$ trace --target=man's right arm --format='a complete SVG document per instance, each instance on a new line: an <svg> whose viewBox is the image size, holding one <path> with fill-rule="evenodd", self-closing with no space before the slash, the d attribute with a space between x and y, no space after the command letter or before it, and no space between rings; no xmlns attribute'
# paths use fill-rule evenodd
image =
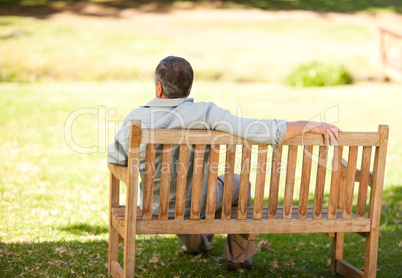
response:
<svg viewBox="0 0 402 278"><path fill-rule="evenodd" d="M211 102L209 103L204 103L205 107L205 122L209 125L210 129L222 131L255 142L267 144L274 146L282 143L286 132L286 121L278 119L266 119L260 120L252 118L239 117L234 115L228 110L222 109Z"/></svg>
<svg viewBox="0 0 402 278"><path fill-rule="evenodd" d="M207 103L206 116L207 123L208 121L212 129L223 131L252 141L275 145L299 135L310 133L321 134L324 138L324 143L333 145L339 138L340 129L333 125L321 122L304 121L288 122L281 120L272 119L270 120L262 120L252 119L234 116L230 112L219 107L212 103Z"/></svg>

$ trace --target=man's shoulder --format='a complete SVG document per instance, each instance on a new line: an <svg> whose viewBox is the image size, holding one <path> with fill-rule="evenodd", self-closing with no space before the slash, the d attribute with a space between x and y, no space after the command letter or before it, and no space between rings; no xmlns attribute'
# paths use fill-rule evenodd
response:
<svg viewBox="0 0 402 278"><path fill-rule="evenodd" d="M195 102L187 102L182 104L189 107L193 107L214 108L221 108L218 106L213 102L210 102L199 101Z"/></svg>
<svg viewBox="0 0 402 278"><path fill-rule="evenodd" d="M124 123L126 123L132 120L138 119L139 116L143 113L146 108L143 107L145 106L140 106L134 109L130 112L127 115L124 120Z"/></svg>

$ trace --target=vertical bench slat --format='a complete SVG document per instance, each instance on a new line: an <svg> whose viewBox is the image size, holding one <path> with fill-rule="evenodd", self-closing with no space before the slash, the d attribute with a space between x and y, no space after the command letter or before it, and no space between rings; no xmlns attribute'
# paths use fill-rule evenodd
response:
<svg viewBox="0 0 402 278"><path fill-rule="evenodd" d="M298 208L298 218L301 219L306 219L307 213L308 201L309 193L309 189L311 170L311 169L313 146L305 146L304 149L303 156L302 175L301 179L300 192Z"/></svg>
<svg viewBox="0 0 402 278"><path fill-rule="evenodd" d="M232 196L233 189L234 173L235 159L236 149L236 145L227 145L226 154L224 182L223 194L222 207L222 212L221 219L228 220L231 218Z"/></svg>
<svg viewBox="0 0 402 278"><path fill-rule="evenodd" d="M258 150L257 167L256 180L255 189L254 204L253 219L259 220L262 219L263 204L265 184L266 172L267 163L268 145L259 145Z"/></svg>
<svg viewBox="0 0 402 278"><path fill-rule="evenodd" d="M320 219L322 216L323 199L324 195L325 179L327 167L328 147L326 146L320 146L319 151L319 156L317 173L316 184L314 200L313 213L313 219Z"/></svg>
<svg viewBox="0 0 402 278"><path fill-rule="evenodd" d="M289 146L288 153L287 165L286 176L285 187L284 200L283 215L283 219L290 219L292 215L292 211L293 195L294 191L295 175L296 170L297 154L298 146Z"/></svg>
<svg viewBox="0 0 402 278"><path fill-rule="evenodd" d="M217 185L217 179L219 167L219 155L220 145L211 145L211 148L209 164L208 185L207 192L206 215L205 219L210 220L216 219L215 218L216 195Z"/></svg>
<svg viewBox="0 0 402 278"><path fill-rule="evenodd" d="M361 170L361 176L360 180L358 197L356 215L357 218L364 218L366 209L367 193L368 185L369 181L370 169L371 156L372 148L371 146L364 146L363 149L362 161Z"/></svg>
<svg viewBox="0 0 402 278"><path fill-rule="evenodd" d="M338 208L344 208L345 199L345 195L346 179L342 174L340 178L339 191L338 204Z"/></svg>
<svg viewBox="0 0 402 278"><path fill-rule="evenodd" d="M355 180L356 169L358 150L358 146L350 146L349 149L348 168L348 172L346 180L345 197L343 212L343 218L351 218L352 213L353 199L353 195Z"/></svg>
<svg viewBox="0 0 402 278"><path fill-rule="evenodd" d="M247 210L249 194L249 181L251 161L251 148L253 148L249 145L243 145L242 148L242 160L241 164L240 185L239 191L238 208L238 219L241 220L245 220L247 217Z"/></svg>
<svg viewBox="0 0 402 278"><path fill-rule="evenodd" d="M171 144L164 144L163 147L162 162L161 173L160 192L159 209L159 213L158 220L167 220L168 218L169 203L170 187L172 157L173 145Z"/></svg>
<svg viewBox="0 0 402 278"><path fill-rule="evenodd" d="M183 220L184 218L185 204L187 177L188 159L189 149L188 145L184 144L180 144L179 154L178 167L177 180L176 195L175 220Z"/></svg>
<svg viewBox="0 0 402 278"><path fill-rule="evenodd" d="M344 208L345 197L346 179L346 178L343 173L343 168L348 167L346 167L348 162L344 159L342 157L341 169L340 184L339 189L338 208Z"/></svg>
<svg viewBox="0 0 402 278"><path fill-rule="evenodd" d="M196 145L195 147L193 171L192 195L191 200L191 206L190 219L200 219L200 213L201 195L202 189L203 169L204 155L205 149L205 145Z"/></svg>
<svg viewBox="0 0 402 278"><path fill-rule="evenodd" d="M278 145L273 148L272 162L271 169L271 175L270 186L268 206L268 216L267 214L268 219L276 219L278 199L279 187L280 175L281 169L282 147L282 145Z"/></svg>
<svg viewBox="0 0 402 278"><path fill-rule="evenodd" d="M148 220L152 219L152 208L154 179L155 169L154 165L155 161L156 144L148 144L146 147L146 159L145 172L144 183L143 202L142 217L144 220Z"/></svg>
<svg viewBox="0 0 402 278"><path fill-rule="evenodd" d="M341 171L342 159L343 147L341 146L334 146L334 151L332 165L332 170L331 181L329 201L328 208L328 219L331 219L336 218L338 203L340 183Z"/></svg>

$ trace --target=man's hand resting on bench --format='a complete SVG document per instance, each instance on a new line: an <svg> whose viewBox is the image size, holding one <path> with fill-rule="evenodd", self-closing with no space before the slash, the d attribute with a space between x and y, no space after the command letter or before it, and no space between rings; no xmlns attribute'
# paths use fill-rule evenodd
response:
<svg viewBox="0 0 402 278"><path fill-rule="evenodd" d="M312 133L319 134L323 135L324 139L324 144L334 145L335 141L339 140L339 135L342 131L337 127L333 125L322 122L300 121L294 122L287 122L287 130L285 135L284 140L285 141L294 137L300 135L307 133Z"/></svg>

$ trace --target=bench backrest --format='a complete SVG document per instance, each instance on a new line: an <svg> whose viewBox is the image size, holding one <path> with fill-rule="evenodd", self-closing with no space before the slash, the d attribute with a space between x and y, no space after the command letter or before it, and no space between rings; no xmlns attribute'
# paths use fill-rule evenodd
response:
<svg viewBox="0 0 402 278"><path fill-rule="evenodd" d="M223 132L207 130L142 130L139 122L132 122L128 170L127 175L122 173L123 179L128 185L126 204L137 203L139 176L140 144L146 144L146 167L145 171L142 216L137 215L136 211L132 210L131 216L140 220L152 221L152 199L155 153L158 145L163 145L162 162L165 168L161 175L161 184L158 220L169 220L168 215L172 158L173 149L179 150L176 197L175 216L174 220L183 220L185 198L187 166L189 151L192 147L194 153L192 194L190 219L195 220L200 219L200 203L205 151L207 145L210 149L209 161L205 165L209 168L206 213L205 220L216 220L215 205L217 176L220 172L225 175L222 210L218 219L258 220L315 219L341 219L370 218L379 223L388 136L388 126L379 126L378 132L345 132L340 134L340 140L335 147L324 145L322 136L310 134L294 138L274 147L245 140ZM232 189L234 172L240 172L240 195L236 211L232 211ZM254 202L251 208L247 206L249 179L253 184L251 192ZM278 206L281 201L284 205ZM329 191L329 195L324 194Z"/></svg>

